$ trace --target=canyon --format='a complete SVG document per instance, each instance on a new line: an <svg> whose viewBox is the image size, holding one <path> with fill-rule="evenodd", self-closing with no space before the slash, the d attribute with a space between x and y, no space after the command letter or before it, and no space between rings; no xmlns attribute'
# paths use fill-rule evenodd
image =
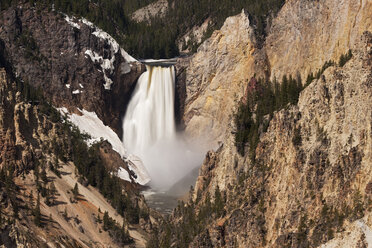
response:
<svg viewBox="0 0 372 248"><path fill-rule="evenodd" d="M47 175L54 183L59 195L56 200L67 202L68 216L79 216L81 224L63 218L63 209L41 203L41 211L45 218L51 213L55 222L40 229L32 223L32 213L21 211L22 218L8 225L4 222L0 227L3 231L0 245L14 244L28 246L50 242L71 247L95 247L120 246L108 232L103 232L92 215L102 218L105 210L133 239L131 244L137 247L253 247L371 247L372 156L372 2L368 0L288 0L269 22L264 42L258 37L249 13L243 9L240 14L226 18L223 26L202 43L193 55L178 58L170 73L173 80L174 106L164 103L170 113L172 126L165 129L175 138L177 130L189 142L201 140L203 153L208 150L201 165L196 183L168 218L162 218L160 214L149 208L140 192L143 188L140 182L142 165L107 138L97 135L110 141L99 143L97 153L105 168L114 174L122 171L124 175L120 181L125 196L138 211L136 223L132 223L130 216L121 217L99 190L81 181L76 169L78 161L59 161L63 174L60 178L47 168ZM15 183L22 191L19 201L27 202L30 194L37 198L37 179L25 172L34 168L37 156L44 156L47 161L55 161L52 145L55 141L68 150L73 148L66 144L61 125L42 113L42 108L33 102L23 99L16 82L27 81L32 87L41 89L42 94L54 107L63 108L72 121L73 115L82 116L94 113L102 128L111 128L115 137L131 148L141 131L155 127L156 118L144 120L130 103L136 96L136 87L150 87L154 82L141 78L163 71L136 60L124 51L112 37L83 18L76 18L42 9L38 12L26 4L3 11L0 20L0 41L1 66L7 68L1 74L2 90L0 95L2 103L0 123L1 131L0 167L5 168L14 163L16 174ZM252 94L260 94L261 82L279 82L284 76L298 79L304 85L296 103L290 103L266 116L263 123L258 123L257 147L244 144L248 152L242 154L236 147L236 114L243 103L250 101ZM167 8L167 1L160 1L134 13L133 18L139 21L148 21L152 15L160 19ZM14 212L12 197L2 194L1 203L6 206L7 220ZM74 203L69 202L75 182L79 185L80 198ZM126 129L125 125L138 118L142 120L140 130L135 126ZM43 233L33 238L26 235L29 230ZM350 52L351 56L346 62L340 60ZM127 109L132 117L125 121ZM148 145L155 140L146 140L142 145ZM44 151L44 146L50 146L50 152ZM81 209L89 209L85 215Z"/></svg>

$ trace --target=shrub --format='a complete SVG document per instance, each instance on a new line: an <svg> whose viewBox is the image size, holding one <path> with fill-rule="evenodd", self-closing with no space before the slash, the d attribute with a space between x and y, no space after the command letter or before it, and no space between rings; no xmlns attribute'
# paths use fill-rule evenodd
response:
<svg viewBox="0 0 372 248"><path fill-rule="evenodd" d="M339 66L342 67L352 58L352 50L351 52L350 48L346 54L342 54L340 57L339 62Z"/></svg>

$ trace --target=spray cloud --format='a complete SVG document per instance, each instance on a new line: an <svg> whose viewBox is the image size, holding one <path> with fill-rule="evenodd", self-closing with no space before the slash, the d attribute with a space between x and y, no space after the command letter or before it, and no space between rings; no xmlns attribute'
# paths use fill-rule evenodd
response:
<svg viewBox="0 0 372 248"><path fill-rule="evenodd" d="M123 121L123 138L124 144L129 151L142 159L151 179L150 185L154 188L160 190L166 190L196 167L200 166L204 153L196 144L191 144L187 142L182 134L177 134L175 126L174 113L175 79L175 71L174 66L167 67L153 66L147 66L147 71L142 74L138 80L137 84Z"/></svg>

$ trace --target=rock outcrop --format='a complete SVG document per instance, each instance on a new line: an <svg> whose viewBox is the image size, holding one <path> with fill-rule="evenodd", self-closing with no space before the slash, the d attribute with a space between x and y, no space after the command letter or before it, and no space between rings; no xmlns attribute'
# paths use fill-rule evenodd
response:
<svg viewBox="0 0 372 248"><path fill-rule="evenodd" d="M245 92L248 80L255 75L256 78L265 77L281 79L283 75L301 76L303 83L310 72L316 73L327 61L332 60L337 63L341 55L346 53L360 38L364 31L372 31L372 20L369 15L372 11L372 3L368 1L351 0L339 1L333 0L311 1L290 0L286 2L270 25L266 41L261 49L256 43L253 30L250 26L248 16L244 12L240 15L228 18L221 30L215 31L211 37L200 46L197 53L191 58L186 75L186 83L187 95L184 119L186 126L186 132L193 137L207 135L206 143L211 147L215 147L217 141L224 141L225 134L232 131L229 125L237 104Z"/></svg>
<svg viewBox="0 0 372 248"><path fill-rule="evenodd" d="M372 9L372 5L371 1L365 0L327 0L316 1L306 0L304 1L292 0L286 3L273 21L267 38L264 46L266 51L271 73L271 78L275 77L281 79L283 75L291 75L295 76L298 72L304 80L310 72L315 72L321 68L326 61L331 60L338 62L339 58L359 40L364 31L368 30L372 31L372 21L371 17Z"/></svg>
<svg viewBox="0 0 372 248"><path fill-rule="evenodd" d="M72 129L67 123L63 123L58 111L41 101L25 101L25 95L27 91L18 89L24 89L24 84L9 77L4 69L0 67L0 208L0 247L41 247L45 246L86 247L122 247L125 235L131 236L136 247L145 247L145 234L141 234L138 228L131 226L128 213L125 217L119 215L117 211L98 189L88 184L88 179L79 173L76 165L70 155L73 149L82 149L76 146L72 147L71 138L65 128ZM102 142L99 146L96 160L102 162L100 176L104 176L105 170L115 175L120 167L130 173L128 166L107 142ZM135 206L149 212L136 184L118 180L123 196L127 197L126 207ZM102 221L107 224L107 216L111 218L111 223L115 223L119 226L115 233L103 226ZM148 229L152 226L148 218L139 217L142 225ZM79 161L89 160L88 156ZM123 233L125 226L128 234ZM104 212L108 212L105 221ZM75 189L78 185L77 192L73 193Z"/></svg>
<svg viewBox="0 0 372 248"><path fill-rule="evenodd" d="M168 8L168 1L166 0L159 0L157 1L137 10L133 13L131 17L133 21L140 22L146 22L150 23L152 18L160 18L164 17L167 12Z"/></svg>
<svg viewBox="0 0 372 248"><path fill-rule="evenodd" d="M5 51L4 57L14 68L16 75L36 88L41 88L45 96L52 101L53 105L57 107L66 107L73 111L74 107L97 113L106 125L110 125L117 133L120 138L122 136L121 121L138 77L145 70L144 66L138 63L123 50L119 46L110 36L84 19L77 20L46 9L37 9L25 3L1 12L0 23L0 39Z"/></svg>
<svg viewBox="0 0 372 248"><path fill-rule="evenodd" d="M369 189L372 179L372 148L372 106L371 75L372 63L372 34L366 31L353 47L353 57L344 67L332 66L325 71L319 79L311 83L301 94L297 105L288 107L274 114L267 131L261 137L256 151L255 162L252 162L248 155L242 157L238 155L231 134L217 152L210 152L201 168L194 196L194 200L207 192L213 196L217 186L226 193L226 217L222 220L217 219L215 224L208 227L213 245L217 246L225 242L226 247L300 247L307 246L316 247L333 238L335 234L347 226L359 233L368 232L370 222L360 221L353 224L348 224L370 213L372 196ZM361 234L353 247L358 247L369 240ZM342 243L343 247L350 247L353 241ZM195 245L203 238L202 234L194 240ZM343 239L343 234L337 234L338 239ZM222 234L218 231L222 226L224 230ZM340 240L332 242L340 245ZM331 241L327 247L333 247Z"/></svg>
<svg viewBox="0 0 372 248"><path fill-rule="evenodd" d="M306 1L292 0L286 2L282 9L273 20L263 47L258 47L247 16L244 12L240 15L228 18L220 31L215 31L211 38L205 41L190 60L186 74L186 101L184 118L187 133L192 137L206 136L206 146L219 148L208 153L200 170L194 193L192 206L198 213L209 200L214 198L217 188L226 196L223 218L213 215L208 219L206 228L195 237L189 247L316 247L323 244L327 247L363 247L369 245L371 200L372 128L372 93L371 89L372 67L372 20L370 16L372 6L370 1ZM243 99L250 77L280 78L284 75L301 76L303 83L310 72L316 72L329 60L336 62L301 92L298 104L288 106L274 114L266 131L261 133L253 161L250 155L241 156L236 150L234 136L236 130L233 117L239 103ZM338 65L339 57L350 49L353 58L342 67ZM176 211L174 223L177 227L183 217ZM343 232L345 228L353 233Z"/></svg>
<svg viewBox="0 0 372 248"><path fill-rule="evenodd" d="M208 29L212 23L211 19L207 18L200 26L196 26L194 27L181 37L177 40L177 44L178 50L182 53L187 53L185 54L192 52L191 50L191 46L196 46L196 44L200 44L203 40L205 34L207 33Z"/></svg>
<svg viewBox="0 0 372 248"><path fill-rule="evenodd" d="M259 50L255 48L255 41L254 32L250 25L248 15L244 10L240 15L228 18L222 28L212 34L211 38L207 40L198 48L198 52L192 57L187 68L186 75L186 96L184 121L186 126L186 133L192 137L202 137L209 146L217 146L217 141L224 140L226 131L237 103L243 95L245 90L245 84L255 73L259 76L263 76L265 68L263 64L264 60Z"/></svg>

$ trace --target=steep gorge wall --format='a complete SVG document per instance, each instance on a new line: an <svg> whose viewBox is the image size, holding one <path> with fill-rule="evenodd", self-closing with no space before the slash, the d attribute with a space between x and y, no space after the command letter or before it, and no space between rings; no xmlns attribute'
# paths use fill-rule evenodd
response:
<svg viewBox="0 0 372 248"><path fill-rule="evenodd" d="M198 49L198 51L190 60L186 72L186 95L184 120L186 127L186 133L192 137L201 137L207 146L217 146L217 141L223 141L233 114L235 107L245 92L245 84L255 73L259 76L263 76L265 68L265 59L260 51L256 48L254 32L250 25L248 15L244 10L240 15L228 18L221 30L215 31L210 39L206 40Z"/></svg>
<svg viewBox="0 0 372 248"><path fill-rule="evenodd" d="M106 125L109 125L122 137L121 121L137 79L145 69L143 65L132 60L118 45L113 39L87 21L69 18L59 13L45 9L37 9L25 3L1 12L0 23L0 45L4 47L4 57L14 67L14 71L19 78L27 82L36 88L41 87L44 94L57 107L66 107L73 111L78 108L97 113Z"/></svg>
<svg viewBox="0 0 372 248"><path fill-rule="evenodd" d="M217 185L227 196L225 210L227 215L208 227L213 245L220 245L224 242L227 247L299 247L308 246L315 247L333 238L334 234L343 230L343 226L364 216L367 230L371 225L370 211L372 198L371 191L372 179L371 174L372 152L372 95L371 86L372 34L367 32L357 46L353 46L354 57L342 68L336 66L328 68L320 78L309 85L301 94L298 104L275 113L266 133L261 136L257 149L254 164L247 155L242 157L237 153L232 134L218 151L208 153L200 172L196 185L194 199L199 195L205 196L207 191L213 196ZM367 242L362 228L354 229L356 234L352 242L342 244L345 248L350 244ZM196 238L191 246L196 248L200 243L201 236Z"/></svg>
<svg viewBox="0 0 372 248"><path fill-rule="evenodd" d="M364 31L372 31L372 2L369 0L330 0L310 1L288 0L272 23L264 48L267 55L270 68L271 76L280 79L286 74L295 76L298 72L304 81L309 73L314 72L321 68L326 61L331 60L337 62L341 55L347 52L360 38Z"/></svg>
<svg viewBox="0 0 372 248"><path fill-rule="evenodd" d="M263 48L258 50L245 13L227 19L222 29L214 32L211 38L204 43L190 60L186 75L186 101L184 118L187 132L192 137L206 136L207 147L217 147L216 142L221 141L219 149L208 153L200 170L195 189L194 199L206 197L207 193L213 197L217 187L227 195L225 218L217 219L208 228L213 246L240 247L290 247L317 246L327 241L344 228L355 231L355 235L338 234L336 240L326 245L339 244L354 247L368 244L364 231L371 227L370 209L372 180L371 175L372 154L371 131L371 59L372 1L305 1L289 0L274 20ZM350 48L353 52L353 58L342 68L335 66L328 68L319 79L314 81L301 94L298 104L275 113L267 132L261 135L254 164L248 155L242 157L238 154L234 142L235 125L232 117L245 92L248 80L255 74L256 78L265 76L280 78L284 75L301 75L303 81L310 72L316 72L328 60L338 61ZM199 247L205 243L205 234L201 234L192 242L191 247ZM354 221L364 216L360 223ZM367 228L359 228L364 222Z"/></svg>
<svg viewBox="0 0 372 248"><path fill-rule="evenodd" d="M228 18L221 29L214 32L210 39L206 40L199 48L197 53L191 57L186 74L186 95L184 119L186 126L186 132L193 137L207 136L206 143L208 147L216 147L217 141L223 141L226 134L231 132L231 117L235 110L238 102L245 92L248 80L254 76L281 79L283 75L291 75L295 77L300 74L304 83L309 73L316 73L330 59L337 63L341 55L346 53L359 40L364 31L372 31L372 1L346 0L341 1L333 0L309 1L291 0L286 2L272 22L263 49L258 49L253 32L246 14L243 14Z"/></svg>
<svg viewBox="0 0 372 248"><path fill-rule="evenodd" d="M118 210L111 206L112 202L105 198L101 190L88 184L87 175L78 174L78 164L71 153L82 148L73 144L71 134L72 127L64 124L58 114L47 108L44 101L39 103L25 101L24 92L19 91L21 83L14 81L4 69L0 67L0 216L0 247L43 247L47 246L58 247L123 247L120 233L111 234L102 223L104 211L120 225L119 229L131 225L127 215L120 216ZM111 174L117 174L120 165L129 174L128 164L122 160L121 156L113 150L108 141L99 144L96 160L102 162L99 176L104 176L104 170ZM144 198L140 196L138 187L131 183L119 180L121 187L120 191L128 197L128 203L148 210ZM150 220L141 218L139 227L130 227L129 234L133 239L135 247L145 247L145 233L141 229L148 230L151 226ZM39 219L40 225L36 221L36 213L37 199L40 199L39 206L40 215ZM78 185L78 196L74 197L72 193L75 185ZM89 156L85 156L79 161L90 161Z"/></svg>

